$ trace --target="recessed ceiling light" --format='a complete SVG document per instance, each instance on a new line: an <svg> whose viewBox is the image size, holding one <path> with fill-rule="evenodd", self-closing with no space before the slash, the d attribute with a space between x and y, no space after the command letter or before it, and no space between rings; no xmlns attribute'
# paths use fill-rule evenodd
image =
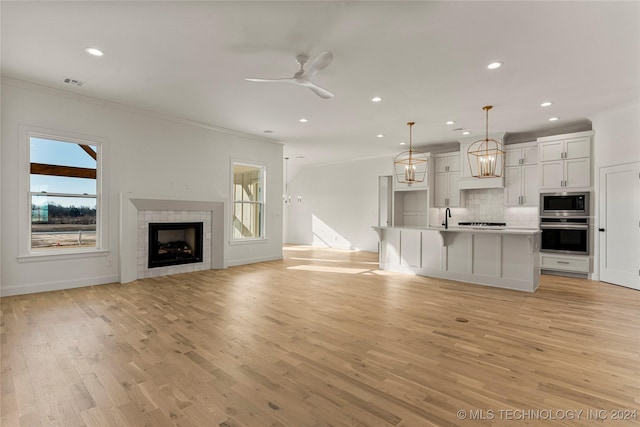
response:
<svg viewBox="0 0 640 427"><path fill-rule="evenodd" d="M400 142L400 145L406 145L406 142Z"/></svg>
<svg viewBox="0 0 640 427"><path fill-rule="evenodd" d="M300 120L299 118L299 122L304 123L308 122L309 121L305 118L301 118Z"/></svg>
<svg viewBox="0 0 640 427"><path fill-rule="evenodd" d="M545 101L540 104L541 107L547 107L552 105L554 103L550 101Z"/></svg>
<svg viewBox="0 0 640 427"><path fill-rule="evenodd" d="M370 99L372 100L370 101L375 102L379 102L383 99L382 98L377 96Z"/></svg>
<svg viewBox="0 0 640 427"><path fill-rule="evenodd" d="M87 47L86 49L85 47L85 52L86 52L91 55L96 56L103 56L104 54L102 51L96 48L91 47Z"/></svg>
<svg viewBox="0 0 640 427"><path fill-rule="evenodd" d="M465 135L469 135L470 133L470 131L463 131L462 134Z"/></svg>
<svg viewBox="0 0 640 427"><path fill-rule="evenodd" d="M560 119L557 117L552 117L547 120L552 121L556 121Z"/></svg>
<svg viewBox="0 0 640 427"><path fill-rule="evenodd" d="M446 122L447 125L451 125L455 123L456 122L451 120Z"/></svg>
<svg viewBox="0 0 640 427"><path fill-rule="evenodd" d="M492 62L486 67L489 69L496 69L502 66L504 64L501 62Z"/></svg>
<svg viewBox="0 0 640 427"><path fill-rule="evenodd" d="M377 134L378 139L379 138L383 138L385 136L382 134Z"/></svg>

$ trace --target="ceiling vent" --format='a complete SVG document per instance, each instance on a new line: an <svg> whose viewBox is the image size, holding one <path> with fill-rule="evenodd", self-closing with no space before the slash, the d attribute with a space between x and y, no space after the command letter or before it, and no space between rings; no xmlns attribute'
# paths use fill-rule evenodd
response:
<svg viewBox="0 0 640 427"><path fill-rule="evenodd" d="M85 84L85 82L75 79L68 78L64 78L64 83L76 86L81 87Z"/></svg>

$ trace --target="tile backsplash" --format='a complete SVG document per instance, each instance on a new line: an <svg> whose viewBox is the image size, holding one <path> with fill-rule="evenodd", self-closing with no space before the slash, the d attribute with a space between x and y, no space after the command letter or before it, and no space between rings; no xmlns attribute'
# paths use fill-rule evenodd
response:
<svg viewBox="0 0 640 427"><path fill-rule="evenodd" d="M452 217L449 220L451 224L456 224L459 222L478 221L491 222L505 222L508 227L533 228L539 228L539 216L537 207L507 207L504 203L504 189L500 188L494 188L492 189L482 189L464 190L461 195L464 201L464 207L460 208L451 208ZM433 208L429 211L431 220L430 224L436 226L441 224L444 220L444 208Z"/></svg>

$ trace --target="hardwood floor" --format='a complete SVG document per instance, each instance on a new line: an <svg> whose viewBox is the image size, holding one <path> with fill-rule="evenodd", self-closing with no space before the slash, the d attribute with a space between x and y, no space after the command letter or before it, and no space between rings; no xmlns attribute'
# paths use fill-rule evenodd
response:
<svg viewBox="0 0 640 427"><path fill-rule="evenodd" d="M238 267L55 292L2 298L1 371L1 418L3 426L401 426L529 426L640 425L640 292L598 282L543 275L539 290L533 294L378 271L376 254L294 247L285 247L285 260Z"/></svg>

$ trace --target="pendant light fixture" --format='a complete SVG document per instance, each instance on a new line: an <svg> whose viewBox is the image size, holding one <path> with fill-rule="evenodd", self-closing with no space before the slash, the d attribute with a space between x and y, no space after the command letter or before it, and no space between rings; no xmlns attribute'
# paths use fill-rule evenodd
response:
<svg viewBox="0 0 640 427"><path fill-rule="evenodd" d="M504 168L504 160L505 152L502 143L492 138L489 138L488 125L488 115L493 106L486 106L482 108L486 113L486 129L485 138L474 142L468 148L467 155L472 176L478 178L497 178L503 176Z"/></svg>
<svg viewBox="0 0 640 427"><path fill-rule="evenodd" d="M428 163L428 157L422 152L414 150L412 146L412 128L415 122L408 122L409 130L409 150L401 153L396 156L394 160L394 172L398 183L406 184L410 185L414 183L419 183L425 181Z"/></svg>

